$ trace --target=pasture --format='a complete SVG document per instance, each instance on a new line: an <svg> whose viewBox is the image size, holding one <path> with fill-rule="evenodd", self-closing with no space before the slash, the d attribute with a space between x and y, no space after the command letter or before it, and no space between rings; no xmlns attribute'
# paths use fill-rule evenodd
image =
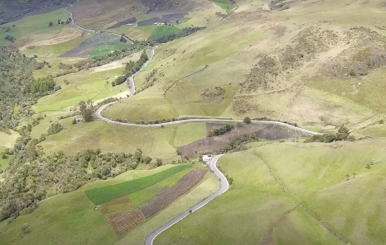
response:
<svg viewBox="0 0 386 245"><path fill-rule="evenodd" d="M328 144L314 143L310 144L288 143L280 143L251 145L249 150L224 156L219 162L219 166L234 180L230 190L212 202L206 207L196 212L158 237L157 244L209 243L214 244L252 244L313 244L339 244L343 243L358 244L368 243L375 244L383 244L385 237L381 231L386 227L379 221L385 217L386 210L383 206L383 190L386 184L383 178L385 171L384 139ZM375 143L380 148L373 148Z"/></svg>
<svg viewBox="0 0 386 245"><path fill-rule="evenodd" d="M114 199L142 190L151 186L185 169L192 167L188 165L180 165L175 167L174 167L156 174L146 177L127 182L121 183L120 184L107 186L95 189L88 190L85 192L88 197L91 201L97 205L108 202Z"/></svg>

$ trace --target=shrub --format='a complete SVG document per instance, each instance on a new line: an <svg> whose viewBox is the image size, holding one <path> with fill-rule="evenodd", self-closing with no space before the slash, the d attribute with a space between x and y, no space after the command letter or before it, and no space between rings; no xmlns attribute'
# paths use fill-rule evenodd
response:
<svg viewBox="0 0 386 245"><path fill-rule="evenodd" d="M245 117L243 121L244 123L249 124L251 123L251 119L249 117Z"/></svg>
<svg viewBox="0 0 386 245"><path fill-rule="evenodd" d="M50 135L56 134L60 132L63 128L63 126L59 123L58 122L56 123L51 124L50 128L48 130L47 134Z"/></svg>

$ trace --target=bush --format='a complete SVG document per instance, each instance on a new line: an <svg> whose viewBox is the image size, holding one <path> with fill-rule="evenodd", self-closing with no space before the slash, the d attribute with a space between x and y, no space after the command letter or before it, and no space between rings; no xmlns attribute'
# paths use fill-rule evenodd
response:
<svg viewBox="0 0 386 245"><path fill-rule="evenodd" d="M63 128L63 126L59 123L58 122L56 123L51 124L50 128L48 130L47 134L50 135L56 134L60 132Z"/></svg>
<svg viewBox="0 0 386 245"><path fill-rule="evenodd" d="M245 124L250 124L251 123L251 119L249 117L245 117L243 121Z"/></svg>
<svg viewBox="0 0 386 245"><path fill-rule="evenodd" d="M93 111L90 109L85 109L82 111L82 115L83 117L85 122L89 122L93 121L94 117L93 116Z"/></svg>
<svg viewBox="0 0 386 245"><path fill-rule="evenodd" d="M212 130L214 131L209 132L208 136L210 137L215 136L222 135L226 133L232 131L230 130L234 129L234 126L229 124L226 124L226 125L220 128L216 129Z"/></svg>

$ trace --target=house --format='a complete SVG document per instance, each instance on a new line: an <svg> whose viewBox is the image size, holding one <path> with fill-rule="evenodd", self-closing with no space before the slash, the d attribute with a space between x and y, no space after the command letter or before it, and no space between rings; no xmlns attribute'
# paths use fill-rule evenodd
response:
<svg viewBox="0 0 386 245"><path fill-rule="evenodd" d="M210 154L208 155L203 155L202 157L202 161L206 163L208 163L213 157L214 156Z"/></svg>

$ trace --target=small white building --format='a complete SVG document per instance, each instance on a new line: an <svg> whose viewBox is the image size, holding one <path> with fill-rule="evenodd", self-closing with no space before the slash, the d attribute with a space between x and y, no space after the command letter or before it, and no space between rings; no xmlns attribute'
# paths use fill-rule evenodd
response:
<svg viewBox="0 0 386 245"><path fill-rule="evenodd" d="M208 155L203 155L202 157L202 161L206 163L208 163L213 157L214 156L210 154Z"/></svg>

